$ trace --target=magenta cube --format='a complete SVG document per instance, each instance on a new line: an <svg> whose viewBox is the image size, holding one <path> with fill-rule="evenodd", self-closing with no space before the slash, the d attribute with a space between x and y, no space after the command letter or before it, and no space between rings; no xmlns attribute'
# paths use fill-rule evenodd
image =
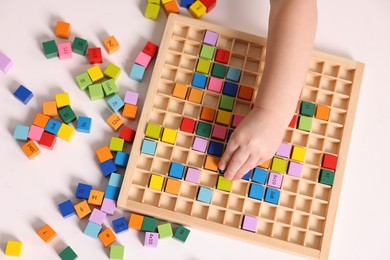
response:
<svg viewBox="0 0 390 260"><path fill-rule="evenodd" d="M203 42L206 44L213 46L215 46L217 42L218 38L218 33L210 31L207 30L204 36Z"/></svg>
<svg viewBox="0 0 390 260"><path fill-rule="evenodd" d="M72 51L71 44L70 42L66 42L64 43L60 43L57 45L59 57L59 59L67 59L72 58Z"/></svg>
<svg viewBox="0 0 390 260"><path fill-rule="evenodd" d="M98 209L94 208L89 218L89 221L93 222L99 225L102 225L103 222L105 217L106 217L106 213Z"/></svg>
<svg viewBox="0 0 390 260"><path fill-rule="evenodd" d="M223 82L223 80L215 77L210 77L208 86L208 90L215 92L220 93L222 88Z"/></svg>
<svg viewBox="0 0 390 260"><path fill-rule="evenodd" d="M116 204L114 200L106 198L104 198L102 203L101 210L102 211L107 214L109 215L113 215L115 211L116 207Z"/></svg>
<svg viewBox="0 0 390 260"><path fill-rule="evenodd" d="M299 177L301 176L301 172L302 172L303 165L295 162L290 161L288 169L287 174L292 176Z"/></svg>
<svg viewBox="0 0 390 260"><path fill-rule="evenodd" d="M215 124L212 133L212 138L214 138L220 140L225 140L226 135L227 131L227 127L221 125Z"/></svg>
<svg viewBox="0 0 390 260"><path fill-rule="evenodd" d="M145 247L156 248L158 244L158 233L154 232L145 232L144 248Z"/></svg>
<svg viewBox="0 0 390 260"><path fill-rule="evenodd" d="M125 94L124 101L124 103L133 105L137 105L139 94L135 92L129 91L127 90Z"/></svg>
<svg viewBox="0 0 390 260"><path fill-rule="evenodd" d="M244 116L243 115L235 114L234 114L232 123L232 127L236 128L239 124L244 118Z"/></svg>
<svg viewBox="0 0 390 260"><path fill-rule="evenodd" d="M197 184L199 181L200 176L201 172L200 170L188 167L186 175L185 180L190 182L195 183Z"/></svg>
<svg viewBox="0 0 390 260"><path fill-rule="evenodd" d="M281 156L279 157L289 158L291 149L291 145L287 143L281 143L276 153L276 155Z"/></svg>
<svg viewBox="0 0 390 260"><path fill-rule="evenodd" d="M255 217L244 215L242 226L242 229L253 232L256 232L257 228L257 225L258 219Z"/></svg>
<svg viewBox="0 0 390 260"><path fill-rule="evenodd" d="M10 70L13 65L13 64L12 60L5 55L1 53L0 54L0 70L1 70L5 73L6 73Z"/></svg>
<svg viewBox="0 0 390 260"><path fill-rule="evenodd" d="M280 189L282 184L283 179L283 175L272 172L271 172L269 176L268 182L268 186L274 187Z"/></svg>
<svg viewBox="0 0 390 260"><path fill-rule="evenodd" d="M144 67L147 68L151 60L151 56L150 56L145 53L141 51L138 55L135 60L135 63Z"/></svg>
<svg viewBox="0 0 390 260"><path fill-rule="evenodd" d="M206 150L208 142L207 140L202 138L196 137L195 136L194 142L192 146L192 149L196 151L203 152L203 154Z"/></svg>
<svg viewBox="0 0 390 260"><path fill-rule="evenodd" d="M31 126L28 133L28 138L30 139L38 142L40 140L42 135L44 131L44 128L38 127L40 126L32 125Z"/></svg>

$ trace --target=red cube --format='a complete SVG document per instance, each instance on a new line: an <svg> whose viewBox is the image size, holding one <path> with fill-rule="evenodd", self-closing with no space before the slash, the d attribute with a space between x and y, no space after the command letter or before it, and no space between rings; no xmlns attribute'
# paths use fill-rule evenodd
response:
<svg viewBox="0 0 390 260"><path fill-rule="evenodd" d="M328 169L332 170L336 170L337 165L338 157L333 155L328 154L324 154L322 163L322 167Z"/></svg>
<svg viewBox="0 0 390 260"><path fill-rule="evenodd" d="M124 126L121 131L119 137L125 140L125 141L130 143L133 142L133 141L136 131L130 128L131 127Z"/></svg>
<svg viewBox="0 0 390 260"><path fill-rule="evenodd" d="M101 63L103 62L102 57L101 48L88 48L88 55L90 63L91 64Z"/></svg>
<svg viewBox="0 0 390 260"><path fill-rule="evenodd" d="M217 62L224 63L222 64L227 64L229 60L230 56L230 52L226 50L221 49L217 49L215 60Z"/></svg>
<svg viewBox="0 0 390 260"><path fill-rule="evenodd" d="M52 150L55 144L56 140L56 136L52 134L47 132L43 132L43 133L40 140L39 140L38 144L45 148Z"/></svg>
<svg viewBox="0 0 390 260"><path fill-rule="evenodd" d="M216 0L200 0L206 7L207 8L207 12L208 12L215 7L216 3Z"/></svg>
<svg viewBox="0 0 390 260"><path fill-rule="evenodd" d="M182 123L180 127L180 130L185 132L192 133L194 132L194 130L196 122L195 120L188 118L183 118Z"/></svg>
<svg viewBox="0 0 390 260"><path fill-rule="evenodd" d="M287 127L294 128L295 128L297 119L297 117L295 114L290 122L289 126Z"/></svg>
<svg viewBox="0 0 390 260"><path fill-rule="evenodd" d="M143 50L143 52L153 58L156 54L158 50L158 46L153 43L149 41L148 41L144 47Z"/></svg>

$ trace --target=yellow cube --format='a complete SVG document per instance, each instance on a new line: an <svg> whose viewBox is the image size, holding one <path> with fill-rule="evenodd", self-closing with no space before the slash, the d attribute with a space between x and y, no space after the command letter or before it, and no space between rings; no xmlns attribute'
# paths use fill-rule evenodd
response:
<svg viewBox="0 0 390 260"><path fill-rule="evenodd" d="M5 253L6 256L19 256L21 255L22 245L23 245L22 242L9 240L7 243Z"/></svg>
<svg viewBox="0 0 390 260"><path fill-rule="evenodd" d="M201 1L197 0L190 6L189 11L193 17L198 18L199 18L204 15L207 11L207 8Z"/></svg>
<svg viewBox="0 0 390 260"><path fill-rule="evenodd" d="M114 36L110 36L103 41L105 48L109 55L119 50L120 46L115 37Z"/></svg>
<svg viewBox="0 0 390 260"><path fill-rule="evenodd" d="M217 189L225 191L230 192L232 185L233 181L232 180L228 180L224 177L222 176L218 176Z"/></svg>
<svg viewBox="0 0 390 260"><path fill-rule="evenodd" d="M99 80L104 78L104 75L99 66L96 65L92 67L87 70L87 72L90 77L92 81L93 82L97 82Z"/></svg>
<svg viewBox="0 0 390 260"><path fill-rule="evenodd" d="M164 178L163 176L159 176L159 175L152 174L150 180L149 184L149 188L157 190L159 190L161 191L163 186Z"/></svg>
<svg viewBox="0 0 390 260"><path fill-rule="evenodd" d="M231 121L231 117L232 113L230 112L225 111L221 110L219 110L217 114L216 123L222 124L228 126L229 126Z"/></svg>
<svg viewBox="0 0 390 260"><path fill-rule="evenodd" d="M177 134L177 130L170 129L168 128L164 128L161 141L172 144L175 144L175 142Z"/></svg>
<svg viewBox="0 0 390 260"><path fill-rule="evenodd" d="M174 0L161 0L161 2L163 5L172 1Z"/></svg>
<svg viewBox="0 0 390 260"><path fill-rule="evenodd" d="M58 137L64 140L69 142L73 136L75 132L75 129L72 127L66 124L62 123L59 130L57 134Z"/></svg>
<svg viewBox="0 0 390 260"><path fill-rule="evenodd" d="M296 161L303 162L304 162L306 153L306 149L302 147L293 146L292 154L291 159Z"/></svg>
<svg viewBox="0 0 390 260"><path fill-rule="evenodd" d="M70 99L68 93L59 93L61 94L56 94L55 98L56 100L57 107L59 108L67 106L70 106Z"/></svg>

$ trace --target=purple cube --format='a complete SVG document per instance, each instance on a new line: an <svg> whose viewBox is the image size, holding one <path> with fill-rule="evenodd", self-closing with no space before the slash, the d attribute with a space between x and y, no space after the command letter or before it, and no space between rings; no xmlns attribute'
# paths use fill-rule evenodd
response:
<svg viewBox="0 0 390 260"><path fill-rule="evenodd" d="M202 138L196 137L195 136L194 142L192 146L192 149L196 151L203 152L203 154L206 150L208 142L207 140Z"/></svg>
<svg viewBox="0 0 390 260"><path fill-rule="evenodd" d="M158 233L152 232L146 232L145 234L144 247L156 248L158 244Z"/></svg>
<svg viewBox="0 0 390 260"><path fill-rule="evenodd" d="M283 176L283 175L272 172L271 172L269 176L268 182L268 186L269 186L273 187L278 188L280 189L282 184Z"/></svg>
<svg viewBox="0 0 390 260"><path fill-rule="evenodd" d="M213 46L217 46L216 45L219 35L217 33L210 31L206 31L205 35L204 36L203 42L206 44Z"/></svg>
<svg viewBox="0 0 390 260"><path fill-rule="evenodd" d="M242 229L253 232L256 232L257 226L257 218L250 216L245 215L243 221L242 225Z"/></svg>
<svg viewBox="0 0 390 260"><path fill-rule="evenodd" d="M302 170L303 166L302 164L290 161L287 173L289 175L294 176L299 178L301 175Z"/></svg>

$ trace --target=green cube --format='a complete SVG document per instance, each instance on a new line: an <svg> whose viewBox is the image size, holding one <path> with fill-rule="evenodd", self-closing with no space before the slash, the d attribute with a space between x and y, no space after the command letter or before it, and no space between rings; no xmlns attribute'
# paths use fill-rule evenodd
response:
<svg viewBox="0 0 390 260"><path fill-rule="evenodd" d="M333 171L322 169L321 169L320 173L320 177L319 182L323 184L326 184L332 186L334 182L335 172Z"/></svg>
<svg viewBox="0 0 390 260"><path fill-rule="evenodd" d="M74 121L75 121L77 117L73 111L70 106L66 106L58 111L58 113L64 122L64 123L69 124Z"/></svg>
<svg viewBox="0 0 390 260"><path fill-rule="evenodd" d="M220 78L224 78L226 74L227 67L225 65L219 64L215 63L217 64L214 64L211 74L212 76Z"/></svg>
<svg viewBox="0 0 390 260"><path fill-rule="evenodd" d="M160 9L160 5L151 3L148 3L144 14L145 18L147 18L153 20L157 20Z"/></svg>
<svg viewBox="0 0 390 260"><path fill-rule="evenodd" d="M305 131L310 132L312 125L313 118L311 117L304 116L300 116L299 119L298 125L298 129Z"/></svg>
<svg viewBox="0 0 390 260"><path fill-rule="evenodd" d="M197 130L196 131L196 135L208 138L209 137L210 137L212 126L213 125L202 122L198 122Z"/></svg>
<svg viewBox="0 0 390 260"><path fill-rule="evenodd" d="M100 84L95 84L91 85L88 87L90 96L91 101L92 100L97 100L102 99L104 98L104 94L103 89L101 84L99 83Z"/></svg>
<svg viewBox="0 0 390 260"><path fill-rule="evenodd" d="M205 74L209 74L210 69L211 65L211 61L203 59L199 59L198 62L196 69L197 72Z"/></svg>
<svg viewBox="0 0 390 260"><path fill-rule="evenodd" d="M88 47L88 42L84 39L77 37L75 37L75 38L72 45L72 50L73 52L81 55L85 55L86 51Z"/></svg>
<svg viewBox="0 0 390 260"><path fill-rule="evenodd" d="M315 113L315 104L310 102L302 101L300 109L300 114L307 116L313 117Z"/></svg>
<svg viewBox="0 0 390 260"><path fill-rule="evenodd" d="M92 80L90 78L88 73L86 72L85 72L81 74L77 76L76 75L76 80L78 85L80 89L84 91L84 90L88 88L88 86L92 85Z"/></svg>
<svg viewBox="0 0 390 260"><path fill-rule="evenodd" d="M116 85L114 80L112 78L101 83L105 94L107 96L118 93L118 89Z"/></svg>
<svg viewBox="0 0 390 260"><path fill-rule="evenodd" d="M187 239L190 232L190 230L180 225L179 225L176 230L173 236L173 238L179 241L184 243Z"/></svg>
<svg viewBox="0 0 390 260"><path fill-rule="evenodd" d="M157 220L154 218L145 216L141 227L141 231L148 232L155 232L157 225Z"/></svg>
<svg viewBox="0 0 390 260"><path fill-rule="evenodd" d="M148 123L146 129L145 136L153 139L157 140L159 139L161 135L162 127L158 125L152 123Z"/></svg>
<svg viewBox="0 0 390 260"><path fill-rule="evenodd" d="M218 176L217 188L218 190L222 190L225 191L230 192L232 185L233 181L232 180L228 180L224 177L222 176Z"/></svg>
<svg viewBox="0 0 390 260"><path fill-rule="evenodd" d="M123 260L124 258L124 246L116 245L112 245L110 248L110 260Z"/></svg>
<svg viewBox="0 0 390 260"><path fill-rule="evenodd" d="M278 173L285 173L287 168L288 161L280 158L274 157L272 161L271 170Z"/></svg>
<svg viewBox="0 0 390 260"><path fill-rule="evenodd" d="M103 73L105 76L114 80L116 80L120 74L121 70L120 68L115 65L111 63L109 63Z"/></svg>
<svg viewBox="0 0 390 260"><path fill-rule="evenodd" d="M167 224L162 224L157 227L158 229L159 237L160 239L171 238L173 235L172 227L170 223L165 223Z"/></svg>
<svg viewBox="0 0 390 260"><path fill-rule="evenodd" d="M60 254L59 252L59 257L63 260L72 260L77 259L78 256L77 255L69 245L68 247L66 247Z"/></svg>
<svg viewBox="0 0 390 260"><path fill-rule="evenodd" d="M222 96L220 100L219 107L219 108L223 110L231 111L233 110L234 102L234 98L229 96L223 95Z"/></svg>
<svg viewBox="0 0 390 260"><path fill-rule="evenodd" d="M215 47L214 47L207 45L203 44L201 50L200 54L200 58L208 59L209 60L213 59L215 51Z"/></svg>
<svg viewBox="0 0 390 260"><path fill-rule="evenodd" d="M46 58L51 58L58 57L58 50L57 45L55 41L56 40L50 40L52 41L47 41L42 43L44 51Z"/></svg>

